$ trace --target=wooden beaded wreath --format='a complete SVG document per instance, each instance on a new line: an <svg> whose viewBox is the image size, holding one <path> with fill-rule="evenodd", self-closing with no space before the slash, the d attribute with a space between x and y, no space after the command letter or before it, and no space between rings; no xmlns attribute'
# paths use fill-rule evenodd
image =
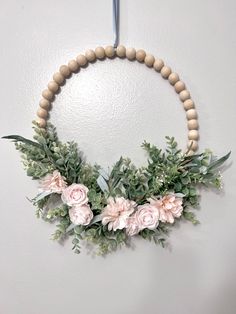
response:
<svg viewBox="0 0 236 314"><path fill-rule="evenodd" d="M199 196L198 189L200 185L222 188L219 168L229 157L230 153L218 159L208 149L200 154L195 154L198 148L199 128L195 106L185 85L179 78L178 74L173 72L162 60L142 50L137 50L120 45L116 48L109 46L105 48L101 47L86 51L85 55L79 54L76 59L69 61L68 65L62 65L42 94L37 113L38 119L32 123L35 133L33 141L17 135L12 135L3 137L15 141L16 149L21 152L23 163L28 176L41 181L39 193L32 201L37 208L36 212L37 216L48 222L57 222L57 229L51 238L62 241L69 236L73 237L73 248L76 253L80 253L80 240L89 241L97 245L99 254L105 254L115 249L122 244L130 245L131 236L139 235L163 246L170 228L179 220L186 219L197 225L198 221L192 209L198 206ZM178 149L177 144L173 137L166 137L167 147L164 151L146 142L142 144L148 155L147 165L139 168L132 164L130 159L121 157L109 172L104 170L98 165L93 166L86 162L78 148L76 143L72 142L63 143L58 139L55 127L47 121L49 111L55 95L65 81L73 73L78 72L80 68L97 59L113 58L117 56L131 60L135 60L160 73L164 79L168 79L183 103L188 122L188 145L185 153Z"/></svg>
<svg viewBox="0 0 236 314"><path fill-rule="evenodd" d="M87 66L87 64L93 62L97 59L102 60L106 58L113 58L117 57L122 58L126 58L131 61L137 60L138 62L143 63L148 67L153 69L161 74L164 79L168 79L169 83L173 86L180 99L183 103L186 114L189 132L188 133L188 149L189 147L188 154L190 155L197 151L198 147L199 132L198 131L199 126L197 118L197 112L193 101L191 98L190 93L186 88L185 83L179 79L179 75L171 70L169 66L165 65L162 59L156 58L151 54L148 54L142 49L136 51L134 48L127 48L120 44L118 47L108 46L104 49L103 47L97 47L94 51L90 49L85 52L85 55L79 54L75 60L68 61L68 65L63 65L58 69L60 70L53 75L53 80L49 82L47 88L42 93L42 98L39 103L39 108L37 112L38 117L37 122L40 127L45 128L47 123L46 120L48 116L48 111L51 107L51 103L54 99L55 94L59 91L60 86L64 83L66 79L70 77L72 73L77 73L81 67Z"/></svg>

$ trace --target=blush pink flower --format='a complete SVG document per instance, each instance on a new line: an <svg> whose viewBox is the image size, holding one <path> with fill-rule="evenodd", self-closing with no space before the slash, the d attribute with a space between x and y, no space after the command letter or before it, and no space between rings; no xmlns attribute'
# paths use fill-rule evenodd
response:
<svg viewBox="0 0 236 314"><path fill-rule="evenodd" d="M60 194L66 188L67 184L65 181L65 179L60 173L58 170L55 170L52 174L48 174L43 178L41 179L40 183L40 187L43 191L47 192L56 193Z"/></svg>
<svg viewBox="0 0 236 314"><path fill-rule="evenodd" d="M126 227L128 217L134 212L136 205L137 204L133 201L128 200L123 197L117 197L115 198L109 197L107 201L107 205L103 210L101 214L102 218L102 224L104 225L108 224L108 229L109 231L113 230L115 231L118 229L122 229Z"/></svg>
<svg viewBox="0 0 236 314"><path fill-rule="evenodd" d="M63 190L62 197L62 201L69 206L77 205L80 206L87 204L88 200L88 196L87 195L89 190L88 189L85 185L81 184L78 184L74 183Z"/></svg>
<svg viewBox="0 0 236 314"><path fill-rule="evenodd" d="M159 222L159 210L154 206L148 203L146 203L146 204L138 206L138 209L136 213L136 217L138 224L139 230L142 230L146 228L153 230L158 226Z"/></svg>
<svg viewBox="0 0 236 314"><path fill-rule="evenodd" d="M158 209L160 213L160 221L164 222L172 223L170 224L174 223L174 218L179 218L181 215L183 210L183 206L182 205L183 201L181 197L176 197L175 194L168 194L164 196L157 199L149 199L150 203Z"/></svg>
<svg viewBox="0 0 236 314"><path fill-rule="evenodd" d="M73 205L69 210L69 216L72 223L76 225L88 225L91 221L93 217L93 213L89 205L81 205L83 206Z"/></svg>
<svg viewBox="0 0 236 314"><path fill-rule="evenodd" d="M137 217L136 213L135 213L127 219L126 230L127 235L129 236L133 236L139 233L140 229L138 224Z"/></svg>

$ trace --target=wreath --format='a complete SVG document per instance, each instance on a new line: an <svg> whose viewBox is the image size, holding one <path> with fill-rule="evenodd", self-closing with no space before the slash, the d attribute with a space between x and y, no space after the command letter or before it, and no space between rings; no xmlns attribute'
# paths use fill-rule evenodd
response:
<svg viewBox="0 0 236 314"><path fill-rule="evenodd" d="M62 241L72 236L73 249L75 253L80 253L80 246L81 240L92 242L98 248L97 253L102 255L112 251L122 245L130 245L130 239L136 235L164 246L170 230L178 220L189 220L195 225L199 223L193 210L199 206L199 186L213 187L220 189L222 185L222 179L219 168L229 157L230 153L218 159L213 154L209 149L197 155L198 124L195 106L185 85L179 78L162 60L140 50L119 46L115 49L110 46L105 48L99 47L94 50L88 50L85 55L81 55L67 64L60 67L59 72L55 73L47 89L43 91L38 112L38 120L33 122L34 140L30 140L18 135L12 135L3 137L14 141L16 148L21 154L23 164L28 176L39 181L39 194L31 200L36 207L36 214L46 222L57 223L52 239ZM84 156L75 142L62 143L58 138L55 127L51 123L46 121L50 107L55 95L66 79L92 61L116 57L135 60L158 72L173 85L184 105L188 121L188 149L184 152L179 149L174 137L166 137L166 149L164 150L144 141L142 147L147 153L147 164L138 168L132 163L130 159L121 157L110 170L106 171L96 164L92 165L85 160Z"/></svg>

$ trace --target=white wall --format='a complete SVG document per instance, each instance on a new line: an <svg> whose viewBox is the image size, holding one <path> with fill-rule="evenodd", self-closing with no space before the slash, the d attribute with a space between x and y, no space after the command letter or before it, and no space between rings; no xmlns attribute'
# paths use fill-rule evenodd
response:
<svg viewBox="0 0 236 314"><path fill-rule="evenodd" d="M19 156L11 143L1 141L1 167L0 312L4 314L58 314L67 313L140 314L144 313L177 314L234 314L236 305L236 254L235 201L236 175L234 163L224 174L225 190L221 193L202 191L201 210L197 213L202 225L194 227L186 222L174 229L170 237L171 249L164 250L142 240L135 241L135 250L123 249L105 258L92 258L85 251L79 256L72 253L70 240L64 247L49 240L53 227L35 219L34 210L26 198L34 196L37 191L37 184L26 177L21 165ZM162 58L183 78L190 90L197 107L201 128L200 149L209 147L220 156L232 149L231 163L235 158L236 82L236 2L228 0L178 0L155 1L121 0L121 42L126 45L144 49ZM51 117L57 128L61 139L75 139L90 160L99 162L104 166L111 165L122 154L130 156L138 165L144 161L144 155L139 147L144 138L163 147L164 135L174 135L183 148L186 142L186 125L184 111L180 102L168 83L160 78L158 74L136 63L117 60L96 63L68 81L62 92L57 98ZM34 117L41 91L58 67L86 49L112 43L111 12L111 0L94 1L70 0L38 0L0 0L0 80L1 112L0 135L15 134L31 137L31 122Z"/></svg>

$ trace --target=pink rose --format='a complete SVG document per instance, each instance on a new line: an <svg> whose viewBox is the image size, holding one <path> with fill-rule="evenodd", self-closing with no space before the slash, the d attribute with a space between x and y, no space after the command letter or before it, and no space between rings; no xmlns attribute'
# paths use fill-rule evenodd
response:
<svg viewBox="0 0 236 314"><path fill-rule="evenodd" d="M159 220L159 210L155 207L148 203L146 203L146 204L138 206L138 209L136 213L138 225L140 230L142 230L146 228L153 230L158 226Z"/></svg>
<svg viewBox="0 0 236 314"><path fill-rule="evenodd" d="M179 218L181 215L183 210L183 206L182 205L183 201L181 197L176 197L175 194L168 194L163 197L161 197L157 199L149 199L150 203L158 209L160 213L160 217L159 220L163 222L174 223L174 218Z"/></svg>
<svg viewBox="0 0 236 314"><path fill-rule="evenodd" d="M88 225L91 221L93 217L93 213L89 205L85 205L79 206L81 205L73 205L69 210L69 216L72 223L76 225Z"/></svg>
<svg viewBox="0 0 236 314"><path fill-rule="evenodd" d="M127 219L126 232L128 236L133 236L137 234L140 230L137 219L137 217L136 213L134 214Z"/></svg>
<svg viewBox="0 0 236 314"><path fill-rule="evenodd" d="M62 197L62 201L69 206L78 205L82 205L87 204L88 200L87 194L89 190L88 189L87 187L82 184L78 184L74 183L63 190Z"/></svg>
<svg viewBox="0 0 236 314"><path fill-rule="evenodd" d="M108 224L108 229L109 231L113 230L115 231L118 229L122 229L126 227L128 217L134 212L136 205L137 204L133 201L128 200L123 197L117 197L115 198L109 197L107 201L107 205L103 210L101 214L102 218L102 224L104 225Z"/></svg>
<svg viewBox="0 0 236 314"><path fill-rule="evenodd" d="M40 187L43 191L48 192L46 191L53 193L62 193L62 191L66 188L67 184L65 181L65 179L60 173L58 170L55 170L52 174L48 174L43 178L41 179L40 183Z"/></svg>

